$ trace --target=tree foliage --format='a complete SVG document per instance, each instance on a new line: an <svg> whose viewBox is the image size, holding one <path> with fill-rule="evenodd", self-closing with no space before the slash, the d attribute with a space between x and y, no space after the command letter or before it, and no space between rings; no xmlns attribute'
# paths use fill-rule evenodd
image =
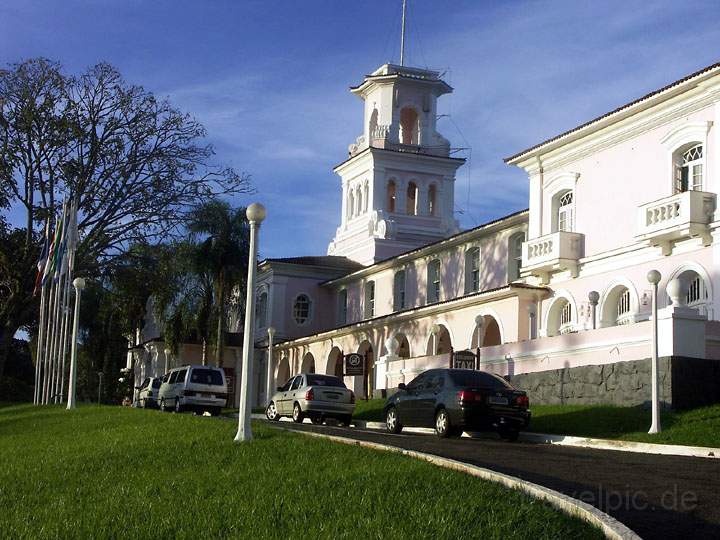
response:
<svg viewBox="0 0 720 540"><path fill-rule="evenodd" d="M32 325L37 312L32 296L32 275L39 250L40 232L47 220L52 220L64 200L77 199L79 210L78 224L80 236L76 270L87 276L99 276L115 257L126 252L130 245L148 243L178 233L192 209L219 196L246 193L251 190L247 176L215 164L213 147L205 142L206 131L199 122L140 86L126 83L118 71L109 64L101 63L76 76L64 74L58 63L38 58L12 65L0 73L0 206L24 213L23 226L19 228L24 240L19 247L14 243L11 251L0 245L6 257L12 255L11 267L2 270L14 283L3 285L7 308L0 311L0 347L20 328ZM0 376L3 369L5 355L0 349Z"/></svg>

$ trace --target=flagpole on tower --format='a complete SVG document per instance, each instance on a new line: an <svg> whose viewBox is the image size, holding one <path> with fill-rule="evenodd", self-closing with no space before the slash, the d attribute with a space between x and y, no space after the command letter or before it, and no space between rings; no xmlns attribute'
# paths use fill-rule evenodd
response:
<svg viewBox="0 0 720 540"><path fill-rule="evenodd" d="M400 57L400 65L404 67L404 58L405 42L406 24L406 20L407 0L403 0L402 9L402 23L401 34Z"/></svg>

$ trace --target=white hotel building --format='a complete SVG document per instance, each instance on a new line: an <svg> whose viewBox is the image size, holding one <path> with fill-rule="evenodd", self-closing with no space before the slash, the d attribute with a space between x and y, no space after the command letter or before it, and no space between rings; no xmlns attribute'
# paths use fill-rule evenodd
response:
<svg viewBox="0 0 720 540"><path fill-rule="evenodd" d="M455 174L465 161L451 156L449 142L436 131L436 100L453 89L433 71L384 64L350 91L364 102L363 132L349 148L348 158L333 169L340 176L343 194L340 224L325 256L263 260L259 265L256 331L257 399L266 401L267 327L276 328L271 371L277 385L299 371L342 374L342 355L357 351L368 356L369 378L347 377L345 382L359 394L383 395L427 368L449 365L451 350L478 351L478 368L507 376L537 403L644 403L650 398L651 314L652 287L647 279L648 270L659 270L659 347L662 402L678 408L720 401L720 274L720 217L716 201L720 188L720 64L716 64L504 160L527 171L530 207L461 233L453 216Z"/></svg>
<svg viewBox="0 0 720 540"><path fill-rule="evenodd" d="M720 64L716 64L504 160L527 171L529 186L529 208L460 233L453 215L455 174L464 161L450 156L449 142L436 131L436 100L453 90L432 71L385 64L350 90L364 102L363 133L350 145L348 159L333 169L340 176L343 192L340 224L325 256L265 260L259 264L257 347L267 345L267 326L276 328L272 370L278 385L298 371L342 374L342 355L357 351L368 355L369 380L346 378L358 394L381 395L429 368L449 365L451 349L479 351L479 369L500 373L528 392L534 402L638 404L650 399L651 313L652 286L647 279L648 270L659 270L659 354L661 358L661 400L677 408L720 400L720 292L720 217L716 202L720 188ZM258 349L261 364L266 370L266 350Z"/></svg>

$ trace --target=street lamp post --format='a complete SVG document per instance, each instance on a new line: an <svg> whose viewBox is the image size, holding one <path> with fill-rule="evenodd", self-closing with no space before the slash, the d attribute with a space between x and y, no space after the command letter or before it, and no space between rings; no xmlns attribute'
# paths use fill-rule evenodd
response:
<svg viewBox="0 0 720 540"><path fill-rule="evenodd" d="M597 307L599 300L599 293L593 290L588 293L588 298L591 308L591 314L592 330L596 329L596 313Z"/></svg>
<svg viewBox="0 0 720 540"><path fill-rule="evenodd" d="M170 348L165 348L164 351L164 368L163 375L167 373L169 368L169 359L171 352Z"/></svg>
<svg viewBox="0 0 720 540"><path fill-rule="evenodd" d="M85 279L78 277L73 280L73 286L75 289L75 301L71 353L71 360L68 393L67 410L75 409L76 404L76 390L77 368L77 341L79 321L79 316L81 293L85 286Z"/></svg>
<svg viewBox="0 0 720 540"><path fill-rule="evenodd" d="M272 395L273 369L273 339L276 331L274 327L268 327L267 331L268 335L268 348L267 367L266 390L266 406L269 405Z"/></svg>
<svg viewBox="0 0 720 540"><path fill-rule="evenodd" d="M657 306L658 290L658 285L661 279L660 271L652 270L647 274L647 280L653 286L652 293L652 357L651 380L652 404L651 402L652 414L652 419L651 426L648 433L653 434L661 432L660 415L659 392L658 330L658 310Z"/></svg>
<svg viewBox="0 0 720 540"><path fill-rule="evenodd" d="M98 386L98 406L101 402L101 394L102 386L103 372L98 372L99 383Z"/></svg>
<svg viewBox="0 0 720 540"><path fill-rule="evenodd" d="M238 430L234 440L238 442L252 440L251 421L251 409L252 359L254 355L254 339L253 332L254 326L256 265L258 232L261 222L266 218L266 211L263 205L254 202L246 209L246 214L250 227L250 239L246 299L245 319L244 324L242 378L241 397L239 407Z"/></svg>

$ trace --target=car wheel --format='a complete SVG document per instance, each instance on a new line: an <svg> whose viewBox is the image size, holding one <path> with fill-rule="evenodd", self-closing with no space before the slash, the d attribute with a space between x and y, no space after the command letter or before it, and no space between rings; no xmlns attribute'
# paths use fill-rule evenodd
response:
<svg viewBox="0 0 720 540"><path fill-rule="evenodd" d="M311 417L311 422L316 425L322 425L324 421L324 418L320 416L313 416L315 417Z"/></svg>
<svg viewBox="0 0 720 540"><path fill-rule="evenodd" d="M511 428L502 428L499 432L500 437L510 442L514 442L518 440L519 436L519 430Z"/></svg>
<svg viewBox="0 0 720 540"><path fill-rule="evenodd" d="M447 411L443 407L437 411L435 419L435 429L437 436L442 438L446 438L450 436L453 430L452 429Z"/></svg>
<svg viewBox="0 0 720 540"><path fill-rule="evenodd" d="M339 421L344 425L347 427L350 427L352 422L352 415L347 415L340 417Z"/></svg>
<svg viewBox="0 0 720 540"><path fill-rule="evenodd" d="M300 406L299 403L295 403L293 409L292 418L294 422L298 423L302 423L304 418L304 415Z"/></svg>
<svg viewBox="0 0 720 540"><path fill-rule="evenodd" d="M182 413L183 411L183 407L181 403L179 398L176 398L175 401L174 413Z"/></svg>
<svg viewBox="0 0 720 540"><path fill-rule="evenodd" d="M387 430L391 433L398 434L402 431L403 427L399 420L396 408L391 406L386 412L386 422L385 420Z"/></svg>
<svg viewBox="0 0 720 540"><path fill-rule="evenodd" d="M278 413L275 403L271 401L268 405L266 409L266 416L269 420L274 421L278 421L280 420L280 416Z"/></svg>
<svg viewBox="0 0 720 540"><path fill-rule="evenodd" d="M221 407L214 407L209 410L211 416L216 417L220 415L221 413Z"/></svg>
<svg viewBox="0 0 720 540"><path fill-rule="evenodd" d="M167 412L167 407L166 407L164 398L163 397L160 401L160 408L161 412Z"/></svg>

